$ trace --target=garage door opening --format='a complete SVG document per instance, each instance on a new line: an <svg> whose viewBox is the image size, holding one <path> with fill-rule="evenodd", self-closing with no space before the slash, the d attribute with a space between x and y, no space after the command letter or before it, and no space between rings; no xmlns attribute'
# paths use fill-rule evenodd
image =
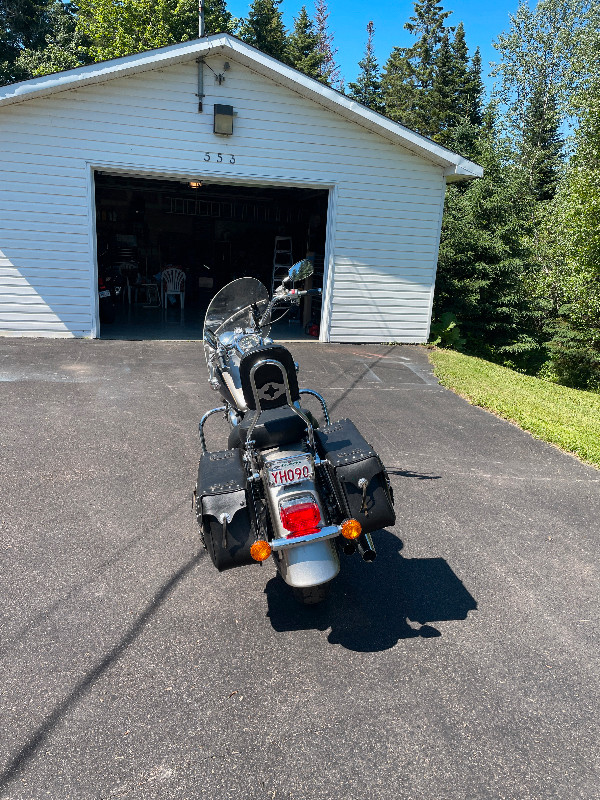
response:
<svg viewBox="0 0 600 800"><path fill-rule="evenodd" d="M270 292L286 272L286 266L307 257L315 264L311 287L323 287L328 197L327 189L256 187L220 184L202 180L153 180L96 172L95 177L98 277L101 339L201 339L205 311L214 294L235 278L251 276L260 279ZM274 327L275 339L318 338L321 310L320 298L305 298L302 306L289 312L285 319Z"/></svg>

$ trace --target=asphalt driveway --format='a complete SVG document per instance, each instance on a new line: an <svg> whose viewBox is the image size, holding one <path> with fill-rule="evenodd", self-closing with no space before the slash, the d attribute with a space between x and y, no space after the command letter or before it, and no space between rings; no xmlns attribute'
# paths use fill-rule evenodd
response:
<svg viewBox="0 0 600 800"><path fill-rule="evenodd" d="M379 556L372 566L349 557L326 605L312 610L295 605L269 564L218 574L200 548L190 502L198 456L197 421L218 398L208 387L199 343L155 342L2 340L0 344L0 539L2 574L0 581L0 798L64 800L240 798L455 800L592 800L599 797L599 587L600 473L440 388L431 375L424 350L414 347L295 344L290 348L301 365L300 384L326 394L334 418L351 417L391 470L398 516L396 528L374 535ZM217 418L207 424L209 447L223 444Z"/></svg>

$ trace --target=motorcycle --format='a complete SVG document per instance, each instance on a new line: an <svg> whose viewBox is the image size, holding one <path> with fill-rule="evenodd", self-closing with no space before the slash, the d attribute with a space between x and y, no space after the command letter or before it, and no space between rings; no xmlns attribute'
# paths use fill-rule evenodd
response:
<svg viewBox="0 0 600 800"><path fill-rule="evenodd" d="M122 299L125 288L124 285L124 280L117 269L113 268L111 269L105 269L98 277L98 286L99 308L100 321L104 323L114 323L116 316L117 302Z"/></svg>
<svg viewBox="0 0 600 800"><path fill-rule="evenodd" d="M201 541L218 571L264 562L272 556L278 573L302 604L321 603L340 569L340 558L357 552L365 562L373 562L376 552L371 533L395 522L392 487L380 458L348 418L331 423L325 399L315 390L298 387L298 367L288 350L269 336L274 309L296 305L302 297L322 290L298 290L295 285L312 274L312 263L304 260L290 267L289 274L270 299L266 288L255 278L238 278L217 293L207 308L203 337L210 386L221 395L223 404L205 413L199 424L201 452L192 503L200 529ZM207 419L221 413L229 425L227 450L208 451L204 429ZM325 424L321 427L299 400L309 395L319 401Z"/></svg>

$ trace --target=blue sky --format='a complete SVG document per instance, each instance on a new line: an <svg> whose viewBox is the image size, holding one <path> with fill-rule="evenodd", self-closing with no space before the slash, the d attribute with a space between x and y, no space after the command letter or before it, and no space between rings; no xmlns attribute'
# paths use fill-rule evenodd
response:
<svg viewBox="0 0 600 800"><path fill-rule="evenodd" d="M415 39L402 27L413 12L413 3L406 0L381 0L375 3L367 3L356 0L328 0L330 28L334 35L338 54L337 58L346 82L355 80L358 69L357 63L363 56L366 39L366 24L372 19L375 26L375 48L380 67L384 65L392 48L397 45L404 46L411 44ZM509 28L509 13L516 11L518 0L497 0L491 3L480 0L455 0L441 3L445 9L453 12L447 24L457 25L460 21L464 22L467 43L472 54L478 45L481 49L484 71L484 79L488 87L492 84L486 77L489 61L497 60L497 54L491 43L503 31ZM303 4L302 0L284 0L281 7L288 29L292 26L294 17ZM228 0L228 9L237 17L247 14L249 3L245 0ZM314 14L313 0L306 3L310 16Z"/></svg>

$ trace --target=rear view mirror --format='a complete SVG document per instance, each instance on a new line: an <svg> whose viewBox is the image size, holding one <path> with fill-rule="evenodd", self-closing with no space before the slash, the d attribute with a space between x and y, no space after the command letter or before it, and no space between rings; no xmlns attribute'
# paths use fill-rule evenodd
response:
<svg viewBox="0 0 600 800"><path fill-rule="evenodd" d="M294 264L289 270L288 276L290 281L297 282L312 275L314 271L314 267L311 261L307 259L305 259Z"/></svg>

